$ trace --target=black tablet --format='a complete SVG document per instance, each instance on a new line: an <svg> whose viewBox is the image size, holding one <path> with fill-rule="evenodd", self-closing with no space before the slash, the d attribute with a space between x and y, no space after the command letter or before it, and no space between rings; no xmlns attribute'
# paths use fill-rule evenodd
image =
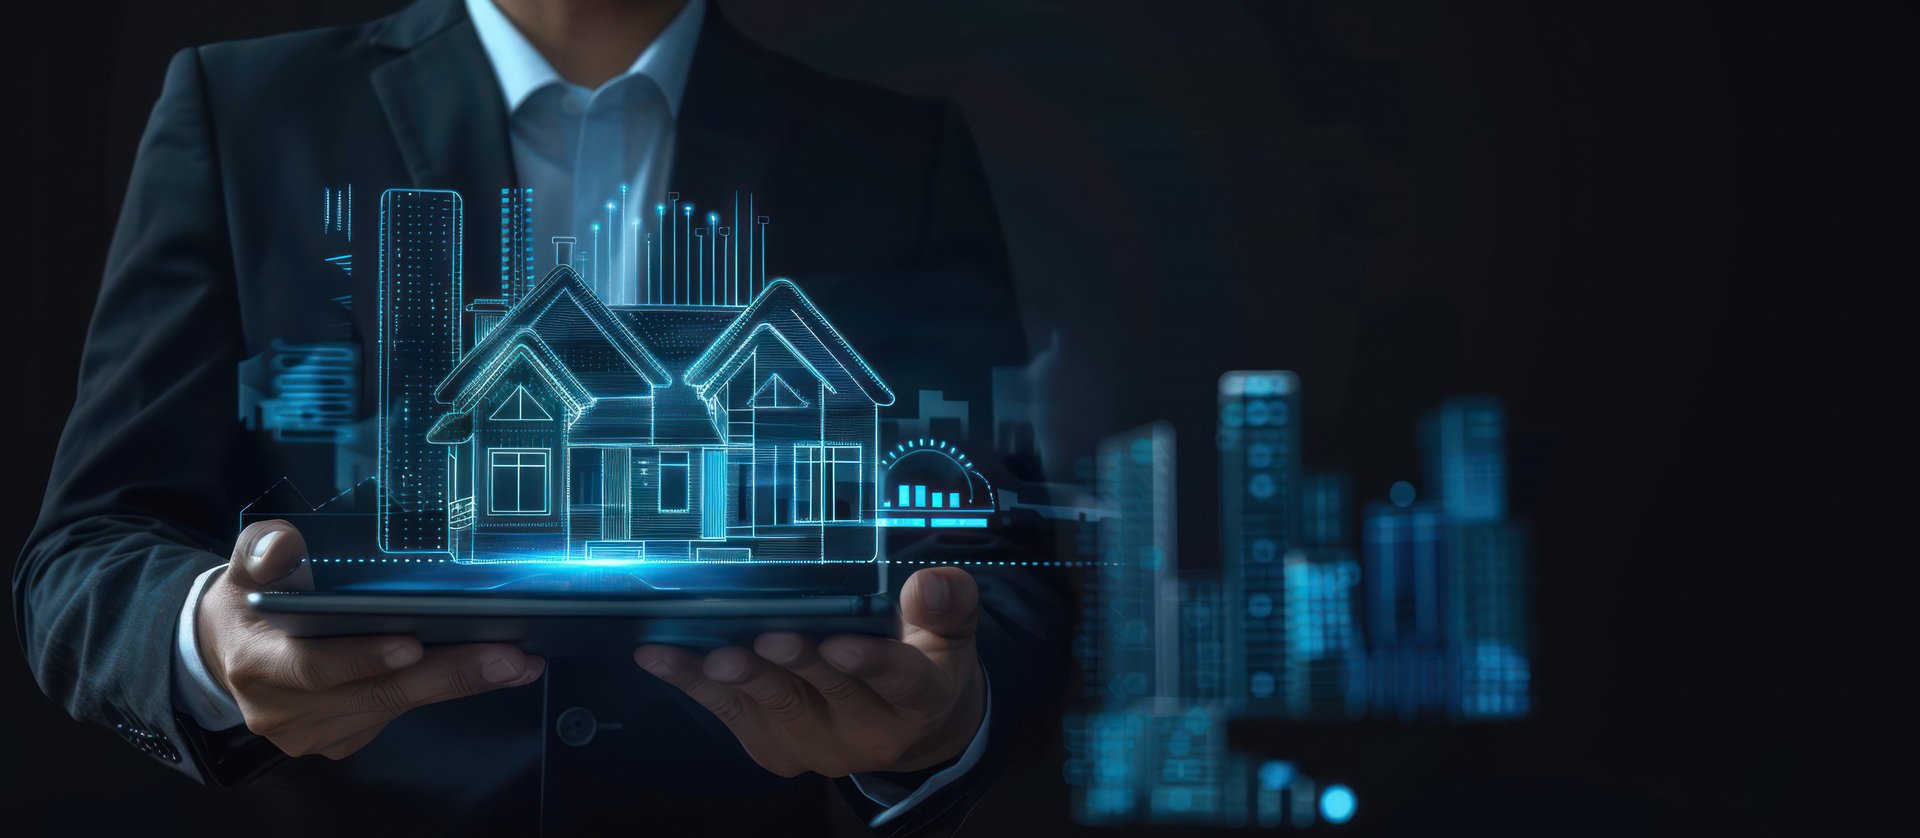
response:
<svg viewBox="0 0 1920 838"><path fill-rule="evenodd" d="M473 642L510 642L532 653L560 657L625 656L642 643L667 643L704 651L728 645L750 646L756 636L770 631L793 631L815 636L849 633L898 637L899 623L894 603L882 596L717 597L663 596L617 598L477 592L325 592L255 592L247 598L252 609L271 625L294 637L394 634L413 635L426 644Z"/></svg>

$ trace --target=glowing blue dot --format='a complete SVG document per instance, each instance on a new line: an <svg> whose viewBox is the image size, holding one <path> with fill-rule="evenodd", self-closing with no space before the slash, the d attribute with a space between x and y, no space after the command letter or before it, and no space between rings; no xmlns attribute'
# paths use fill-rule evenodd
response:
<svg viewBox="0 0 1920 838"><path fill-rule="evenodd" d="M1274 450L1272 446L1262 443L1257 443L1248 447L1247 458L1248 465L1253 468L1260 469L1268 468L1272 465L1274 457Z"/></svg>
<svg viewBox="0 0 1920 838"><path fill-rule="evenodd" d="M1394 505L1401 508L1407 508L1413 503L1416 497L1415 487L1407 481L1397 481L1390 487L1389 498Z"/></svg>
<svg viewBox="0 0 1920 838"><path fill-rule="evenodd" d="M1319 800L1319 809L1323 819L1332 824L1344 824L1351 819L1357 807L1357 798L1351 789L1343 784L1333 784L1324 789Z"/></svg>
<svg viewBox="0 0 1920 838"><path fill-rule="evenodd" d="M614 202L608 201L606 205L606 209L610 210L614 209Z"/></svg>
<svg viewBox="0 0 1920 838"><path fill-rule="evenodd" d="M1273 602L1271 597L1264 593L1256 593L1249 598L1248 611L1249 616L1258 619L1263 619L1272 615L1273 611Z"/></svg>
<svg viewBox="0 0 1920 838"><path fill-rule="evenodd" d="M1136 439L1130 447L1130 452L1135 462L1142 464L1150 464L1153 460L1154 451L1153 442L1149 439Z"/></svg>
<svg viewBox="0 0 1920 838"><path fill-rule="evenodd" d="M1295 774L1295 768L1289 761L1271 760L1262 764L1258 771L1258 778L1262 788L1276 790L1291 784Z"/></svg>
<svg viewBox="0 0 1920 838"><path fill-rule="evenodd" d="M1254 476L1249 482L1249 493L1255 498L1264 500L1272 497L1275 493L1277 486L1270 474L1261 473Z"/></svg>

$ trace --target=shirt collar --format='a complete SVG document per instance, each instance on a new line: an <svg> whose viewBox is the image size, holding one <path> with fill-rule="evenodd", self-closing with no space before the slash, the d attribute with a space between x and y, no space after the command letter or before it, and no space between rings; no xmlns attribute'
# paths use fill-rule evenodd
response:
<svg viewBox="0 0 1920 838"><path fill-rule="evenodd" d="M568 84L539 52L491 0L465 0L466 8L499 82L509 115L537 90L554 83ZM672 112L676 114L683 96L704 13L705 0L690 0L623 74L607 81L604 87L634 75L645 75L660 87Z"/></svg>

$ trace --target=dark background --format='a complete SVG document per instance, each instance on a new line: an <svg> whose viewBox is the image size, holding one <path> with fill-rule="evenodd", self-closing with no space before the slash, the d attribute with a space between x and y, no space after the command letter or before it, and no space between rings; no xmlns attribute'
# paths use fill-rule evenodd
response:
<svg viewBox="0 0 1920 838"><path fill-rule="evenodd" d="M1054 333L1062 370L1056 435L1070 455L1103 434L1158 418L1175 422L1180 447L1182 565L1215 566L1218 532L1212 453L1214 381L1224 369L1294 368L1306 383L1308 466L1350 468L1362 501L1419 474L1413 421L1447 394L1493 392L1508 402L1515 514L1535 529L1536 715L1526 722L1468 728L1379 724L1235 726L1235 747L1297 761L1308 775L1348 781L1361 796L1354 832L1584 834L1729 828L1746 833L1862 833L1872 826L1881 779L1864 743L1889 732L1869 702L1869 640L1881 629L1865 599L1868 457L1885 458L1864 426L1863 245L1877 224L1865 208L1864 114L1888 105L1860 88L1879 59L1863 42L1875 27L1845 5L1539 3L1317 2L788 3L760 0L719 4L752 37L831 72L960 100L986 157L1035 337ZM73 388L77 357L133 151L169 54L185 45L372 18L398 5L376 0L157 3L101 0L12 9L6 27L8 103L6 496L0 506L0 553L24 542ZM50 829L214 822L232 796L198 788L43 699L18 655L0 655L5 816ZM1027 834L1069 823L1059 761L1019 767L974 816L982 833Z"/></svg>

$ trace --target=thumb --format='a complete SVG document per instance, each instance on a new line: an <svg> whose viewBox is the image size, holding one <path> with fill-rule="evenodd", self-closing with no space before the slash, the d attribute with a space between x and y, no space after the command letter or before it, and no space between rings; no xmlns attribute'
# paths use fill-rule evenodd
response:
<svg viewBox="0 0 1920 838"><path fill-rule="evenodd" d="M913 574L903 586L901 597L902 620L906 625L907 639L911 640L916 632L933 635L950 643L970 642L973 638L978 616L978 588L970 574L957 567L936 567L921 570Z"/></svg>
<svg viewBox="0 0 1920 838"><path fill-rule="evenodd" d="M253 523L243 530L237 539L226 576L236 586L247 591L311 587L311 570L306 564L307 547L301 533L289 522L277 519Z"/></svg>

